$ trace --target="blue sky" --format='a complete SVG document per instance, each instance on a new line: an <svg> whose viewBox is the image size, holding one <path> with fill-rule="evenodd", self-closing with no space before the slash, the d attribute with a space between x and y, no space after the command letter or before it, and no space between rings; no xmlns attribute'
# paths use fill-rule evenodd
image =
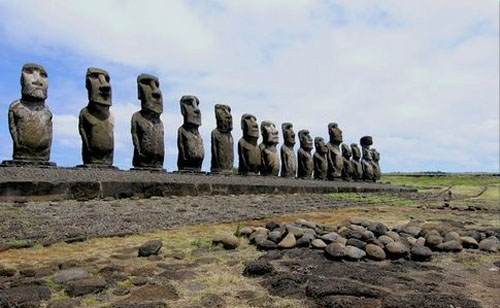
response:
<svg viewBox="0 0 500 308"><path fill-rule="evenodd" d="M185 94L194 94L200 98L203 124L200 128L205 144L204 170L209 170L210 154L209 135L215 124L213 105L227 102L233 109L235 142L240 138L239 119L243 113L253 113L259 121L272 120L278 127L283 122L293 122L296 130L309 129L312 135L327 137L327 123L336 121L343 130L345 143L358 142L362 135L372 135L381 157L382 171L499 171L499 60L498 1L434 0L410 1L391 0L373 1L282 0L138 1L14 1L0 0L0 111L0 159L9 159L13 152L7 124L8 105L20 96L20 69L25 62L35 62L45 66L49 75L49 96L46 102L54 114L54 134L51 160L62 166L73 166L81 163L81 143L77 128L77 114L87 103L84 77L87 66L101 67L110 73L113 90L113 113L115 117L115 165L125 169L131 166L133 151L130 133L130 117L140 106L137 97L136 76L142 72L158 75L164 98L165 166L168 170L176 170L176 132L182 121L179 109L179 98Z"/></svg>

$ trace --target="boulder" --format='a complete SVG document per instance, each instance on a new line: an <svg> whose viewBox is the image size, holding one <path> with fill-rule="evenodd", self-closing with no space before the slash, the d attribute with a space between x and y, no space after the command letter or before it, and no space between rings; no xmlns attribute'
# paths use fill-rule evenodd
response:
<svg viewBox="0 0 500 308"><path fill-rule="evenodd" d="M277 230L273 230L275 231L270 232L267 238L267 239L272 241L276 243L277 243L282 239L282 235L281 231Z"/></svg>
<svg viewBox="0 0 500 308"><path fill-rule="evenodd" d="M437 231L433 230L432 230L425 235L426 245L432 249L436 249L442 242L442 238L440 234Z"/></svg>
<svg viewBox="0 0 500 308"><path fill-rule="evenodd" d="M249 227L246 227L242 228L239 232L240 235L248 237L252 234L253 230L254 232L253 228Z"/></svg>
<svg viewBox="0 0 500 308"><path fill-rule="evenodd" d="M367 244L365 248L366 254L367 254L369 258L376 260L382 260L386 259L386 255L383 249L377 245L373 244Z"/></svg>
<svg viewBox="0 0 500 308"><path fill-rule="evenodd" d="M297 240L296 241L296 247L307 248L309 247L311 240L308 238L302 237Z"/></svg>
<svg viewBox="0 0 500 308"><path fill-rule="evenodd" d="M460 241L461 241L463 247L466 248L471 249L469 248L476 249L480 246L479 245L478 242L473 238L472 237L464 236L465 237L460 237Z"/></svg>
<svg viewBox="0 0 500 308"><path fill-rule="evenodd" d="M459 252L463 250L463 247L460 241L458 240L450 240L452 241L445 242L438 245L437 248L439 250L447 252Z"/></svg>
<svg viewBox="0 0 500 308"><path fill-rule="evenodd" d="M275 230L276 229L280 228L280 224L276 222L272 221L271 221L267 223L266 224L265 228L271 231L271 232Z"/></svg>
<svg viewBox="0 0 500 308"><path fill-rule="evenodd" d="M329 257L333 259L342 259L346 254L346 246L338 243L330 243L325 249L325 254Z"/></svg>
<svg viewBox="0 0 500 308"><path fill-rule="evenodd" d="M467 230L463 235L463 236L470 237L474 238L478 243L482 240L481 233L475 230Z"/></svg>
<svg viewBox="0 0 500 308"><path fill-rule="evenodd" d="M365 257L366 255L365 251L354 246L346 245L348 246L345 246L346 259L354 261L358 261Z"/></svg>
<svg viewBox="0 0 500 308"><path fill-rule="evenodd" d="M305 231L305 229L291 225L287 225L286 228L288 233L290 234L290 233L294 235L295 238L299 238L302 237Z"/></svg>
<svg viewBox="0 0 500 308"><path fill-rule="evenodd" d="M358 248L360 249L364 249L367 244L366 242L353 238L347 240L347 245L353 246Z"/></svg>
<svg viewBox="0 0 500 308"><path fill-rule="evenodd" d="M159 240L152 240L145 243L139 247L138 254L139 257L147 257L153 255L157 255L162 247L162 242Z"/></svg>
<svg viewBox="0 0 500 308"><path fill-rule="evenodd" d="M415 237L419 236L420 232L421 234L422 229L419 225L415 224L408 224L408 225L404 227L401 231L401 233L405 233Z"/></svg>
<svg viewBox="0 0 500 308"><path fill-rule="evenodd" d="M499 242L498 238L494 236L491 236L487 238L482 240L479 244L479 249L485 251L492 252L496 252L498 248Z"/></svg>
<svg viewBox="0 0 500 308"><path fill-rule="evenodd" d="M77 280L84 279L88 278L88 273L86 269L84 268L72 268L70 269L64 270L59 272L54 275L54 282L59 284L74 280Z"/></svg>
<svg viewBox="0 0 500 308"><path fill-rule="evenodd" d="M326 243L330 243L334 241L336 239L340 237L341 236L337 233L335 232L332 232L325 234L319 237Z"/></svg>
<svg viewBox="0 0 500 308"><path fill-rule="evenodd" d="M253 260L255 261L251 261L247 262L243 272L243 275L248 277L255 276L260 276L274 272L274 268L272 264L268 261L264 260Z"/></svg>
<svg viewBox="0 0 500 308"><path fill-rule="evenodd" d="M432 253L431 249L425 246L421 245L416 245L410 250L411 255L411 259L415 261L427 261L431 258L433 253Z"/></svg>
<svg viewBox="0 0 500 308"><path fill-rule="evenodd" d="M323 249L327 246L325 242L323 240L319 239L313 239L315 240L311 241L311 246L316 249Z"/></svg>
<svg viewBox="0 0 500 308"><path fill-rule="evenodd" d="M399 241L395 242L393 242L386 245L386 248L388 256L392 259L396 259L404 257L408 254L409 250L408 246Z"/></svg>
<svg viewBox="0 0 500 308"><path fill-rule="evenodd" d="M96 294L101 292L107 288L106 282L100 279L94 278L86 279L73 281L69 282L65 290L66 294L71 297L75 297L82 296L89 294Z"/></svg>
<svg viewBox="0 0 500 308"><path fill-rule="evenodd" d="M377 236L385 235L387 231L387 227L383 224L379 222L374 222L368 226L368 230L372 232Z"/></svg>
<svg viewBox="0 0 500 308"><path fill-rule="evenodd" d="M382 244L386 245L392 242L394 242L394 239L386 235L383 235L378 238L378 239Z"/></svg>
<svg viewBox="0 0 500 308"><path fill-rule="evenodd" d="M387 231L385 235L391 238L395 241L399 240L400 237L399 234L393 231Z"/></svg>
<svg viewBox="0 0 500 308"><path fill-rule="evenodd" d="M460 236L457 232L453 232L453 231L445 234L443 241L445 242L454 241L460 241Z"/></svg>
<svg viewBox="0 0 500 308"><path fill-rule="evenodd" d="M278 248L283 249L289 249L295 247L296 243L296 239L293 233L291 232L290 232L282 239L278 245Z"/></svg>
<svg viewBox="0 0 500 308"><path fill-rule="evenodd" d="M222 242L224 249L229 250L236 249L239 245L240 243L238 238L234 235L230 234L231 235L227 235L222 238Z"/></svg>
<svg viewBox="0 0 500 308"><path fill-rule="evenodd" d="M264 239L261 241L256 242L256 246L258 250L262 250L264 251L277 249L277 244L269 240L265 239Z"/></svg>

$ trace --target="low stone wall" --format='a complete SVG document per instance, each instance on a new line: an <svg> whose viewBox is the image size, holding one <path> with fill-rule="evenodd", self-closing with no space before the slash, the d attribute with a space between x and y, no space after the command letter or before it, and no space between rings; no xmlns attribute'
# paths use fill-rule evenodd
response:
<svg viewBox="0 0 500 308"><path fill-rule="evenodd" d="M88 169L6 167L0 169L0 201L43 201L68 199L125 198L135 197L140 198L148 198L153 196L220 195L265 194L322 193L355 192L385 192L417 191L410 187L393 186L389 184L358 182L334 182L310 180L290 179L256 176L222 176L199 174L157 173L138 171L100 170Z"/></svg>

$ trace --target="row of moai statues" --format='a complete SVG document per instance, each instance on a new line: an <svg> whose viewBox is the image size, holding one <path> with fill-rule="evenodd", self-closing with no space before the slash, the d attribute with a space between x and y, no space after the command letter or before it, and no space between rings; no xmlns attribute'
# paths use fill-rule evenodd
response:
<svg viewBox="0 0 500 308"><path fill-rule="evenodd" d="M357 144L343 145L342 132L336 123L330 123L328 127L330 140L327 144L322 137L315 138L314 144L316 151L312 156L313 141L308 130L298 131L300 146L296 156L294 149L296 138L292 123L282 123L284 142L278 155L277 147L279 140L278 131L274 123L267 121L261 122L260 131L256 116L245 114L241 118L242 138L238 141L239 175L281 176L287 178L312 178L324 180L356 180L375 181L380 179L379 154L375 149L370 149L372 138L368 136L361 138L362 154ZM21 79L22 97L11 104L9 108L9 128L13 141L13 160L3 161L2 166L36 165L41 166L55 166L55 163L49 161L52 139L52 114L45 104L48 86L46 69L38 64L25 64L22 69ZM82 142L82 156L83 164L77 167L96 168L113 168L114 136L113 131L114 123L110 108L112 104L112 93L109 74L104 70L97 68L88 68L86 75L86 88L88 92L88 105L80 111L78 127ZM141 110L133 114L131 122L131 131L134 149L132 170L163 171L164 153L164 128L160 117L163 111L163 101L158 78L148 74L142 74L137 77L138 98L141 102ZM181 97L180 107L183 118L183 126L179 127L177 141L178 155L177 165L180 172L200 172L204 156L203 140L199 132L201 124L201 115L198 97L190 95ZM232 174L234 161L233 122L230 106L222 104L216 104L215 111L217 127L211 132L211 172L218 174ZM262 143L258 144L259 134L263 137Z"/></svg>

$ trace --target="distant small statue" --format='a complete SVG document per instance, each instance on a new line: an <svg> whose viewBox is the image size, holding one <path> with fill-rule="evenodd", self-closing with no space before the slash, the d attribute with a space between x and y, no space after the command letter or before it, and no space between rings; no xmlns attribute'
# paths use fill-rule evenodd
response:
<svg viewBox="0 0 500 308"><path fill-rule="evenodd" d="M294 151L295 139L295 133L293 129L293 124L287 122L282 124L282 130L284 142L280 149L281 163L281 177L290 178L288 177L295 178L297 171L297 160L296 155Z"/></svg>
<svg viewBox="0 0 500 308"><path fill-rule="evenodd" d="M269 121L262 121L261 126L261 132L263 140L259 147L261 150L261 169L260 173L264 176L278 176L279 172L279 155L276 147L279 142L279 136L275 124Z"/></svg>
<svg viewBox="0 0 500 308"><path fill-rule="evenodd" d="M363 169L361 161L361 151L359 147L356 143L352 143L351 146L352 154L352 158L351 162L353 168L352 179L356 181L361 181L363 178Z"/></svg>
<svg viewBox="0 0 500 308"><path fill-rule="evenodd" d="M180 99L180 107L183 118L183 125L178 130L177 144L178 150L178 158L177 162L178 170L182 172L201 172L202 163L204 158L204 152L203 141L198 129L201 124L201 113L199 107L199 101L196 96L186 95Z"/></svg>
<svg viewBox="0 0 500 308"><path fill-rule="evenodd" d="M211 131L211 173L228 174L232 174L234 159L234 152L233 148L234 144L233 137L231 133L233 128L233 121L231 113L231 109L228 105L216 104L215 107L215 112L217 127Z"/></svg>
<svg viewBox="0 0 500 308"><path fill-rule="evenodd" d="M300 143L300 148L297 155L298 161L298 173L297 177L303 179L311 179L314 168L313 157L312 159L311 151L313 148L313 141L308 130L300 130L298 134Z"/></svg>
<svg viewBox="0 0 500 308"><path fill-rule="evenodd" d="M375 180L379 181L381 178L381 171L379 163L380 157L380 153L374 148L372 148L371 151L372 156L373 168L375 179Z"/></svg>
<svg viewBox="0 0 500 308"><path fill-rule="evenodd" d="M351 150L349 146L349 145L343 143L341 146L342 152L343 162L342 175L342 179L346 181L351 181L353 177L354 171L353 165L350 159L352 154Z"/></svg>
<svg viewBox="0 0 500 308"><path fill-rule="evenodd" d="M342 132L336 123L329 123L328 126L329 136L328 151L327 158L328 156L328 174L327 176L329 180L333 180L340 179L342 174L343 161L340 149L340 145L343 141Z"/></svg>
<svg viewBox="0 0 500 308"><path fill-rule="evenodd" d="M3 166L17 165L55 166L55 163L49 162L52 140L52 114L45 102L48 88L47 73L44 67L38 64L28 63L23 66L20 79L21 83L21 99L16 100L9 105L8 117L9 129L13 142L13 160L7 160L2 163Z"/></svg>
<svg viewBox="0 0 500 308"><path fill-rule="evenodd" d="M261 151L257 143L259 136L259 129L256 117L250 114L243 114L241 120L241 128L244 136L239 140L238 145L239 166L238 171L240 175L255 175L259 174L261 165Z"/></svg>
<svg viewBox="0 0 500 308"><path fill-rule="evenodd" d="M142 74L137 77L138 93L138 98L141 102L141 110L133 114L131 122L131 131L134 148L133 165L135 170L152 170L163 171L164 153L164 131L163 124L160 118L163 111L163 101L158 78L154 76L146 74Z"/></svg>
<svg viewBox="0 0 500 308"><path fill-rule="evenodd" d="M114 144L114 136L113 132L114 124L114 119L109 110L112 103L112 93L109 74L104 70L92 67L87 69L86 78L86 88L88 92L88 105L81 110L79 117L79 131L82 141L82 156L84 165L79 167L112 168Z"/></svg>
<svg viewBox="0 0 500 308"><path fill-rule="evenodd" d="M327 157L328 149L327 145L322 137L317 137L314 139L315 147L315 152L313 156L314 166L314 178L319 180L323 180L327 179L328 163Z"/></svg>
<svg viewBox="0 0 500 308"><path fill-rule="evenodd" d="M370 147L373 143L372 138L371 136L365 136L360 139L360 143L362 148L362 152L363 154L361 164L362 162L363 172L363 180L373 182L376 180L373 168L372 156L371 154Z"/></svg>

